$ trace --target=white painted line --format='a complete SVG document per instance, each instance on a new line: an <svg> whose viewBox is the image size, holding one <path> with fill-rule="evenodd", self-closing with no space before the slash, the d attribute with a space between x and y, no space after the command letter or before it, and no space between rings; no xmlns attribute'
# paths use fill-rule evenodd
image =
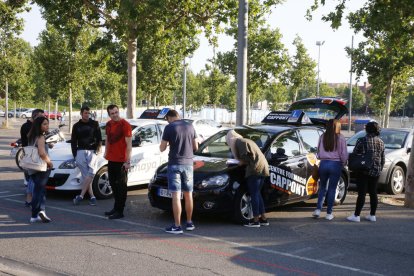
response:
<svg viewBox="0 0 414 276"><path fill-rule="evenodd" d="M0 192L0 194L7 193L9 193L9 191L4 191Z"/></svg>
<svg viewBox="0 0 414 276"><path fill-rule="evenodd" d="M0 198L5 198L19 196L24 196L24 194L14 194L10 195L0 196ZM17 201L15 202L21 202L19 201L15 200Z"/></svg>
<svg viewBox="0 0 414 276"><path fill-rule="evenodd" d="M383 276L383 274L381 274L352 267L336 264L329 262L317 259L310 258L297 255L290 253L280 251L256 247L245 244L239 243L217 238L188 233L184 233L182 234L202 239L215 241L227 244L238 247L241 247L256 251L263 252L270 254L283 256L319 264L332 267L359 273L368 275ZM65 212L98 218L107 219L106 217L94 214L78 211L47 205L47 209L53 209ZM123 223L136 226L159 230L165 230L162 228L153 226L145 224L128 221L124 219L119 219L116 221ZM8 201L17 202L21 202L16 200L10 199L5 199Z"/></svg>
<svg viewBox="0 0 414 276"><path fill-rule="evenodd" d="M302 248L297 250L292 251L291 254L296 254L305 252L310 251L315 249L311 247L304 247L306 248Z"/></svg>

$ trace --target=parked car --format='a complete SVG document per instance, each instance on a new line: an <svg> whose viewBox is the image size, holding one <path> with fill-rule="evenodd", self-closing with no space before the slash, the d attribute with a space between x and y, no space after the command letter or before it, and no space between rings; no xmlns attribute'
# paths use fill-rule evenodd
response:
<svg viewBox="0 0 414 276"><path fill-rule="evenodd" d="M378 181L379 185L379 188L383 188L388 194L398 194L402 193L405 187L408 164L413 138L413 129L382 128L380 133L380 137L383 141L385 146L385 164ZM366 134L365 130L358 132L347 140L348 152L351 153L355 146L358 139L365 136ZM351 171L351 183L354 179L354 175Z"/></svg>
<svg viewBox="0 0 414 276"><path fill-rule="evenodd" d="M44 114L45 117L49 117L49 119L53 120L58 119L56 120L61 120L62 116L63 115L59 112L53 111L49 114L46 110Z"/></svg>
<svg viewBox="0 0 414 276"><path fill-rule="evenodd" d="M0 117L5 117L5 110L4 112L1 108L0 110Z"/></svg>
<svg viewBox="0 0 414 276"><path fill-rule="evenodd" d="M166 120L148 119L132 119L127 121L131 124L132 130L132 143L131 166L128 173L128 186L148 184L154 173L157 167L168 160L168 151L161 153L159 147L163 131L167 124ZM81 190L81 174L72 155L70 140L65 143L57 143L49 152L50 158L54 167L47 183L46 188L52 190ZM103 146L102 151L98 156L98 170L93 180L92 186L95 196L101 199L110 198L112 195L112 189L109 183L107 168L107 160L103 158L104 146ZM100 125L104 145L106 136L105 129L106 123Z"/></svg>
<svg viewBox="0 0 414 276"><path fill-rule="evenodd" d="M32 114L32 111L36 109L34 108L30 108L26 110L22 112L21 112L19 117L24 119L29 118L31 118Z"/></svg>
<svg viewBox="0 0 414 276"><path fill-rule="evenodd" d="M205 119L199 118L197 119L183 119L186 121L192 124L195 130L198 137L200 143L207 139L224 128L223 127L222 125L215 121L210 119Z"/></svg>
<svg viewBox="0 0 414 276"><path fill-rule="evenodd" d="M11 118L15 116L16 113L16 118L20 118L23 112L27 111L29 109L27 108L18 108L14 110L9 110L8 113L8 117Z"/></svg>
<svg viewBox="0 0 414 276"><path fill-rule="evenodd" d="M319 138L323 131L327 119L338 118L347 113L346 103L343 99L331 98L313 98L299 101L292 104L288 112L272 112L263 119L262 124L239 127L235 129L237 133L256 142L265 155L269 163L270 175L265 180L262 192L266 208L272 208L293 202L304 201L317 196L318 182L312 178L312 169L317 160L315 155ZM194 211L200 213L230 213L235 221L244 223L253 217L250 204L250 196L247 190L245 180L245 166L238 166L225 139L228 130L222 130L205 141L195 153L194 164ZM152 206L165 210L171 211L171 196L167 187L167 163L158 168L154 177L148 186L148 196ZM336 193L336 204L342 203L346 197L349 180L349 174L346 168L343 168ZM315 115L309 118L307 113Z"/></svg>

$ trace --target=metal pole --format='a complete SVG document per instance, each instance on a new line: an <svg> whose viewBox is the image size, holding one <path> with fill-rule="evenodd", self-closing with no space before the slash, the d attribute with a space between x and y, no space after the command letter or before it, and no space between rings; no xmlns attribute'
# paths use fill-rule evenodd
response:
<svg viewBox="0 0 414 276"><path fill-rule="evenodd" d="M236 125L239 126L245 124L246 118L246 113L247 75L247 60L248 26L248 0L239 0L238 23L238 41L237 64L237 96L236 119Z"/></svg>
<svg viewBox="0 0 414 276"><path fill-rule="evenodd" d="M5 127L8 128L9 126L9 115L8 117L9 109L9 104L8 87L8 81L6 77L5 86L5 102L6 100L5 105Z"/></svg>
<svg viewBox="0 0 414 276"><path fill-rule="evenodd" d="M352 36L351 49L351 60L350 77L350 82L349 86L350 90L349 95L349 107L348 124L348 130L349 134L351 132L352 114L352 67L353 63L352 54L353 48L354 36Z"/></svg>
<svg viewBox="0 0 414 276"><path fill-rule="evenodd" d="M319 43L318 48L319 46L318 57L318 71L317 86L317 97L319 97L319 93L320 77L319 78L320 70L320 47L321 47Z"/></svg>
<svg viewBox="0 0 414 276"><path fill-rule="evenodd" d="M183 108L182 106L183 112L183 117L181 118L185 118L186 102L186 61L184 57L183 64Z"/></svg>

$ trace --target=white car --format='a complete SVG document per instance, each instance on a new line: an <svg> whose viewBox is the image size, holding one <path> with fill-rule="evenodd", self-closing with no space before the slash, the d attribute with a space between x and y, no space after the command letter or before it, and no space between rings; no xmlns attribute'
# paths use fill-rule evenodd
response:
<svg viewBox="0 0 414 276"><path fill-rule="evenodd" d="M218 132L224 129L222 125L215 121L210 119L204 119L198 118L200 119L184 119L185 121L190 122L193 126L195 130L198 137L199 143L200 143L207 139Z"/></svg>
<svg viewBox="0 0 414 276"><path fill-rule="evenodd" d="M148 184L159 166L168 161L168 150L161 153L159 147L163 131L165 127L168 123L164 120L152 119L130 119L126 120L131 124L132 130L132 144L131 167L128 174L128 186ZM52 190L81 190L81 174L72 155L70 141L66 142L58 143L48 152L54 167L49 178L46 188ZM103 158L104 144L102 150L98 157L98 170L93 180L92 186L95 196L101 199L112 197L112 190L109 182L107 168L107 160ZM105 140L105 124L101 124L102 139Z"/></svg>
<svg viewBox="0 0 414 276"><path fill-rule="evenodd" d="M26 119L27 118L31 118L32 114L32 111L36 109L34 108L30 108L26 110L21 112L20 114L20 118Z"/></svg>
<svg viewBox="0 0 414 276"><path fill-rule="evenodd" d="M5 110L4 112L1 108L0 110L0 117L5 117Z"/></svg>

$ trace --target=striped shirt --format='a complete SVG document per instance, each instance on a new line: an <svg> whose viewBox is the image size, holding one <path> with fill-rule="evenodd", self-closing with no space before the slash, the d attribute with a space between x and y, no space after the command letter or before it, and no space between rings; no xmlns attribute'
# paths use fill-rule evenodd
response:
<svg viewBox="0 0 414 276"><path fill-rule="evenodd" d="M353 151L355 153L362 153L365 151L372 151L373 161L373 165L371 169L367 173L369 176L378 177L382 171L385 161L385 156L384 151L385 149L383 141L377 136L373 134L367 134L366 136L358 139L355 147Z"/></svg>

